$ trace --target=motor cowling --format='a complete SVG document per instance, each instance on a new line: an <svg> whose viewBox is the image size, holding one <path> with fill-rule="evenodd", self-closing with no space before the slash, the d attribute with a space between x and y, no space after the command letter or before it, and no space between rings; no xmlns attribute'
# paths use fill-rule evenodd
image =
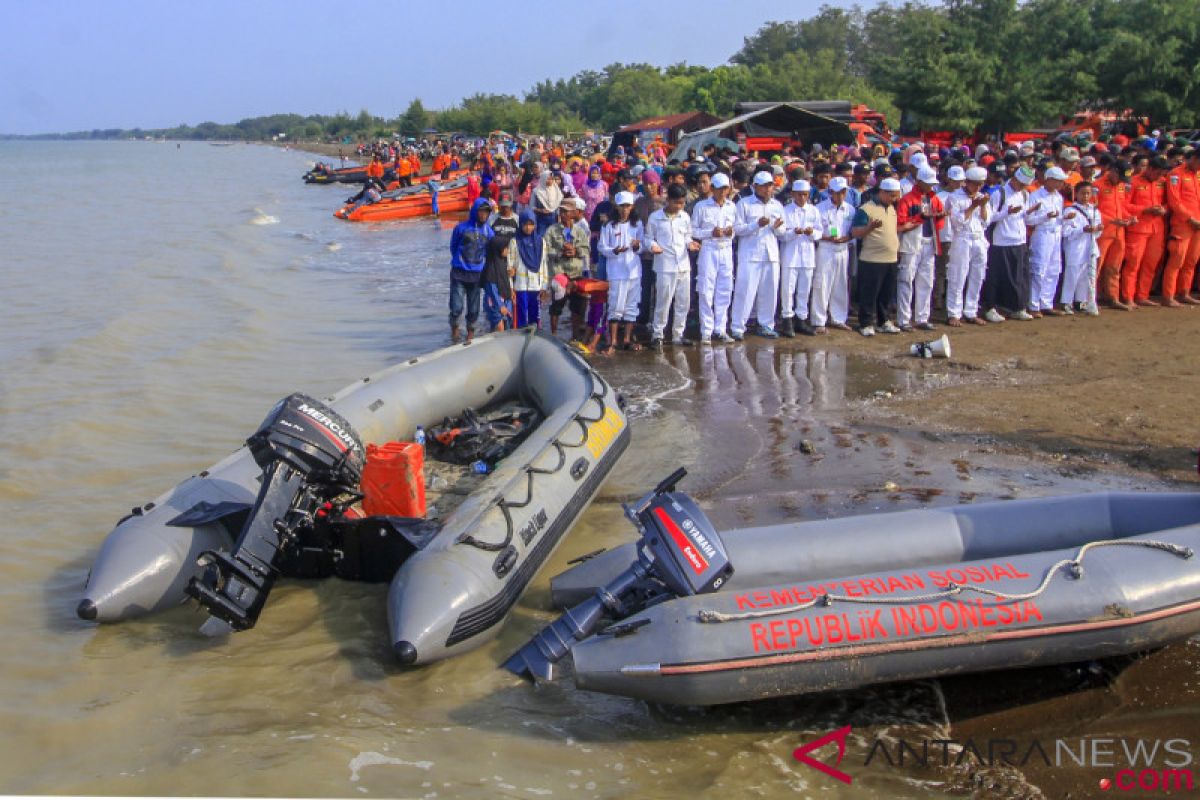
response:
<svg viewBox="0 0 1200 800"><path fill-rule="evenodd" d="M186 591L212 615L235 630L245 630L255 625L283 562L296 550L305 531L311 530L318 509L338 496L353 495L358 492L364 461L364 450L360 439L347 420L320 402L298 392L279 402L245 443L258 466L264 471L259 493L231 553L207 551L199 557L206 570L190 581Z"/></svg>
<svg viewBox="0 0 1200 800"><path fill-rule="evenodd" d="M718 532L692 498L679 492L656 495L638 515L643 531L641 549L649 553L649 561L654 564L653 574L677 597L714 592L722 586L732 572L730 562Z"/></svg>

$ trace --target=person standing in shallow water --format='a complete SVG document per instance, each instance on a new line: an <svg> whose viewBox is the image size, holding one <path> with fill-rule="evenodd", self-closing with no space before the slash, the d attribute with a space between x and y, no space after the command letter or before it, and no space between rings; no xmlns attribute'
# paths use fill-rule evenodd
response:
<svg viewBox="0 0 1200 800"><path fill-rule="evenodd" d="M450 243L451 259L449 306L449 320L452 343L459 340L459 321L463 314L465 301L466 327L466 342L473 340L474 326L480 311L480 295L482 274L487 260L488 244L494 233L488 222L491 212L491 205L486 199L478 198L472 206L470 215L453 229Z"/></svg>

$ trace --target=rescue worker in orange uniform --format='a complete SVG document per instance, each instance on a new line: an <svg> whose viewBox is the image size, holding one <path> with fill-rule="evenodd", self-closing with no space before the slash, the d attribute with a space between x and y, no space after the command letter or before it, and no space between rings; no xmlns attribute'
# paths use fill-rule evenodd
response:
<svg viewBox="0 0 1200 800"><path fill-rule="evenodd" d="M1135 221L1125 232L1125 248L1123 264L1120 273L1120 302L1131 310L1138 305L1158 305L1147 298L1161 254L1161 246L1152 247L1152 240L1161 240L1163 235L1163 218L1166 213L1165 202L1159 190L1162 169L1166 162L1157 160L1152 164L1143 155L1137 159L1145 162L1144 168L1133 177L1129 187L1126 210ZM1154 261L1149 260L1156 248L1158 252ZM1141 276L1144 268L1148 273L1148 277ZM1144 283L1145 291L1140 291Z"/></svg>
<svg viewBox="0 0 1200 800"><path fill-rule="evenodd" d="M382 182L382 180L384 173L384 168L383 164L378 157L374 157L367 168L367 177L376 179Z"/></svg>
<svg viewBox="0 0 1200 800"><path fill-rule="evenodd" d="M1184 303L1200 306L1200 300L1192 296L1190 292L1195 272L1196 262L1200 255L1200 186L1197 179L1197 173L1200 169L1200 150L1192 150L1183 162L1169 173L1167 181L1167 206L1171 214L1170 229L1167 243L1168 257L1163 276L1162 295L1166 306L1176 307Z"/></svg>
<svg viewBox="0 0 1200 800"><path fill-rule="evenodd" d="M421 170L421 159L415 150L410 152L408 159L411 166L411 176L415 178L419 177Z"/></svg>
<svg viewBox="0 0 1200 800"><path fill-rule="evenodd" d="M1103 231L1098 242L1099 254L1099 273L1097 287L1097 298L1110 300L1115 307L1127 310L1132 309L1120 301L1120 273L1125 247L1125 229L1134 222L1129 216L1126 206L1128 195L1127 181L1130 170L1126 162L1118 159L1109 161L1105 174L1097 183L1098 197L1097 205L1102 217Z"/></svg>
<svg viewBox="0 0 1200 800"><path fill-rule="evenodd" d="M1150 164L1155 176L1153 182L1153 197L1155 205L1161 206L1165 213L1152 217L1153 231L1148 241L1139 269L1134 302L1144 306L1156 306L1160 304L1150 299L1150 292L1162 267L1166 249L1167 227L1166 213L1167 209L1166 200L1167 175L1172 166L1166 157L1160 155L1152 158Z"/></svg>
<svg viewBox="0 0 1200 800"><path fill-rule="evenodd" d="M405 187L412 185L412 168L411 163L406 157L402 156L396 160L395 169L400 186Z"/></svg>

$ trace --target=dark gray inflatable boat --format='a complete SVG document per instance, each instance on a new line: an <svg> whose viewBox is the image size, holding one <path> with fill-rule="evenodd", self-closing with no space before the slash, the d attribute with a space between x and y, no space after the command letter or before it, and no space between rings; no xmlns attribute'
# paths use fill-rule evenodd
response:
<svg viewBox="0 0 1200 800"><path fill-rule="evenodd" d="M1200 531L1200 493L1099 493L871 515L726 532L718 537L733 573L718 591L685 587L684 596L654 596L639 608L636 598L626 597L621 622L572 644L569 650L578 687L666 703L707 705L849 688L875 683L1092 659L1139 652L1200 633ZM574 604L616 580L645 549L645 540L601 554L555 578L552 589L557 603ZM638 571L654 573L653 562Z"/></svg>
<svg viewBox="0 0 1200 800"><path fill-rule="evenodd" d="M556 339L528 330L491 335L416 358L358 381L324 402L297 395L280 402L241 450L135 510L108 535L90 573L77 615L85 619L111 623L169 608L194 596L211 616L212 631L252 628L277 576L339 576L369 580L392 580L387 601L391 641L402 663L429 662L474 648L493 637L515 602L600 487L630 440L628 425L616 392L581 358ZM363 443L411 440L418 425L428 428L465 408L485 409L516 400L537 408L542 421L486 475L466 475L441 496L431 496L441 512L437 520L394 518L342 519L361 475Z"/></svg>

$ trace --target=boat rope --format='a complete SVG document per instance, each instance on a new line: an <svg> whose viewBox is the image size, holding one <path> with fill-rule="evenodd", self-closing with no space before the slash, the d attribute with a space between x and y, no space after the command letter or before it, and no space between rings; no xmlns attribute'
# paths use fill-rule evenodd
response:
<svg viewBox="0 0 1200 800"><path fill-rule="evenodd" d="M826 593L802 603L738 613L726 613L711 609L701 609L698 613L698 620L703 623L720 623L753 619L779 615L804 610L817 606L829 607L835 602L890 605L946 599L969 591L985 595L1007 602L1030 600L1040 595L1048 588L1053 576L1063 569L1073 579L1083 578L1082 561L1087 552L1094 548L1110 546L1134 546L1160 550L1186 560L1193 556L1193 549L1172 543L1153 540L1132 540L1114 539L1090 542L1080 547L1074 558L1065 558L1051 566L1036 589L1023 593L1009 593L974 585L948 584L945 590L934 593L896 597L856 597Z"/></svg>
<svg viewBox="0 0 1200 800"><path fill-rule="evenodd" d="M602 420L607 410L605 402L609 389L603 380L593 376L593 388L589 396L571 421L578 423L582 432L582 439L576 443L563 443L560 438L556 438L550 443L558 453L558 463L550 469L527 465L524 469L527 476L527 496L523 501L513 502L499 495L493 501L500 509L505 521L506 533L501 542L489 542L478 539L467 532L457 538L456 543L468 545L487 552L498 552L506 550L511 544L516 531L509 509L526 507L533 499L534 474L548 475L557 474L567 463L566 447L575 448L584 446L588 442L589 436L588 424ZM583 408L590 400L596 400L600 410L597 417L586 416L583 412ZM599 391L594 387L599 386Z"/></svg>

